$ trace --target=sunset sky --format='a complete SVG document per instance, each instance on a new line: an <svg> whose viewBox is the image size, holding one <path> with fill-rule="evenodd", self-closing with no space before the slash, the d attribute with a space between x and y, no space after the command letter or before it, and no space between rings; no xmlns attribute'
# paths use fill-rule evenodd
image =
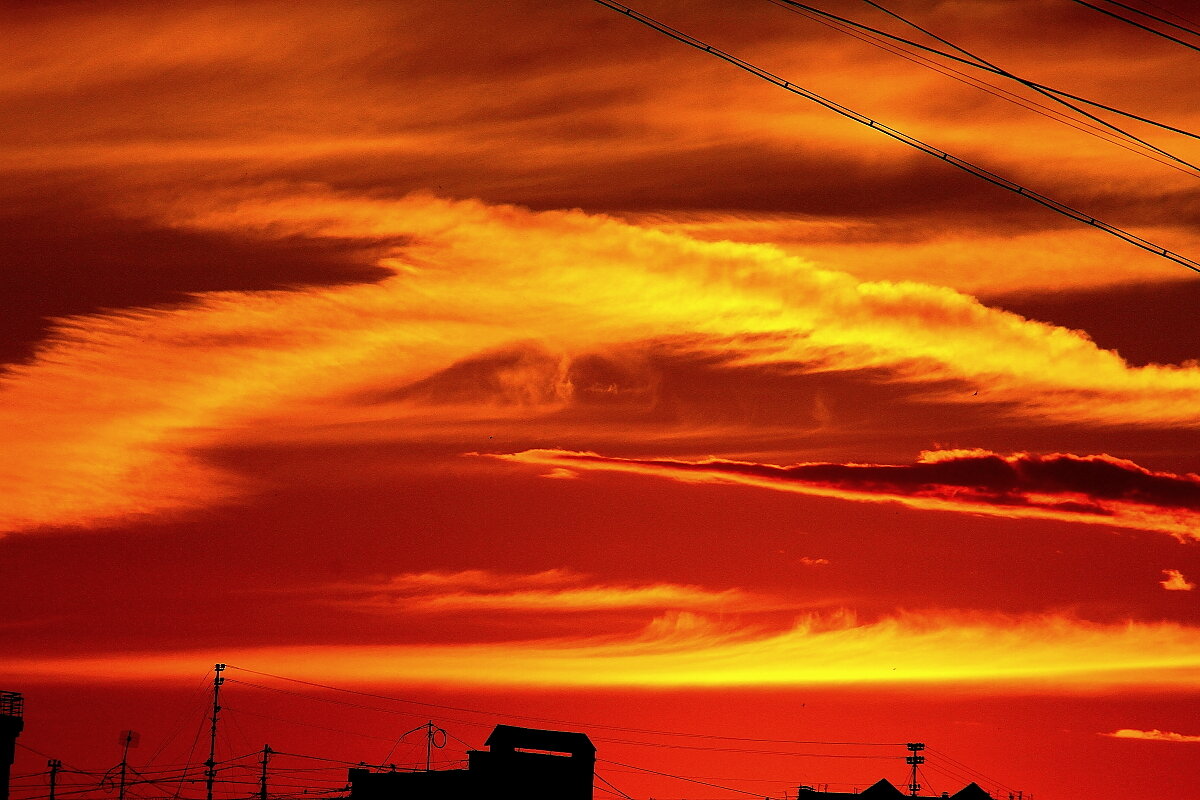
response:
<svg viewBox="0 0 1200 800"><path fill-rule="evenodd" d="M924 792L954 792L973 779L1000 797L1160 799L1196 781L1200 725L1200 274L967 174L589 0L91 3L7 2L0 13L0 455L0 689L24 692L27 722L13 774L34 776L51 756L100 774L120 760L119 730L141 731L131 762L147 770L206 758L191 742L207 711L214 662L228 663L222 754L279 750L373 764L420 757L400 735L430 719L453 735L441 757L458 759L498 722L587 731L600 749L600 797L779 797L804 782L847 792L883 778L905 783L904 742L929 743ZM906 47L902 55L770 0L636 0L634 9L919 140L1186 257L1200 261L1200 140L1092 108L1093 113L1168 152L1153 152L1009 79ZM1200 131L1200 53L1070 0L896 0L883 6L1017 76L1189 131ZM821 9L941 49L950 48L864 1L828 0ZM1190 2L1127 3L1189 28ZM43 777L18 780L14 799L44 795ZM1137 17L1199 47L1200 37Z"/></svg>

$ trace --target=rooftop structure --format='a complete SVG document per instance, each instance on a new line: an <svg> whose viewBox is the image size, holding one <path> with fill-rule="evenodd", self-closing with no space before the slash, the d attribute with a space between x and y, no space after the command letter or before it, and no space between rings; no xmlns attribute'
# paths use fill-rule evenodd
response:
<svg viewBox="0 0 1200 800"><path fill-rule="evenodd" d="M23 696L18 692L0 691L0 800L8 800L11 769L15 755L15 743L24 726L23 713Z"/></svg>
<svg viewBox="0 0 1200 800"><path fill-rule="evenodd" d="M851 793L819 791L811 787L805 786L799 787L797 800L946 800L993 800L991 795L973 782L954 794L945 793L936 797L910 795L903 792L884 778L861 792Z"/></svg>
<svg viewBox="0 0 1200 800"><path fill-rule="evenodd" d="M374 772L360 768L349 769L350 800L421 800L436 798L448 800L472 800L489 797L518 797L524 800L592 800L596 748L586 734L498 725L485 742L488 750L468 751L468 768L455 770Z"/></svg>
<svg viewBox="0 0 1200 800"><path fill-rule="evenodd" d="M14 717L12 718L23 718L23 697L19 692L0 691L0 716Z"/></svg>

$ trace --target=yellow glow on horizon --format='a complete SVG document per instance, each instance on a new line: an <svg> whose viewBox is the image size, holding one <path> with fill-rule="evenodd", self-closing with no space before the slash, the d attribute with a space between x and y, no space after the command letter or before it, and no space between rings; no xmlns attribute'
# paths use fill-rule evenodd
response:
<svg viewBox="0 0 1200 800"><path fill-rule="evenodd" d="M635 638L603 637L486 643L364 646L229 647L220 652L198 650L138 654L138 681L193 676L197 665L217 659L299 678L345 683L437 684L448 686L628 687L879 686L962 686L989 693L1049 690L1087 691L1109 687L1149 687L1170 691L1195 691L1200 684L1200 629L1176 623L1089 623L1054 615L1019 617L977 614L903 614L862 625L849 613L804 616L786 631L737 628L694 613L678 612L658 617ZM9 673L31 680L110 679L119 663L127 665L130 653L67 659L21 659L9 664Z"/></svg>

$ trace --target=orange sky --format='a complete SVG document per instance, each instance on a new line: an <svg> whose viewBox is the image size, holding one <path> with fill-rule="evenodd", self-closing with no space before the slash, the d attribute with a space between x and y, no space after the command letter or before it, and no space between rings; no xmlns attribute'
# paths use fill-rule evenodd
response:
<svg viewBox="0 0 1200 800"><path fill-rule="evenodd" d="M0 9L0 157L0 609L0 688L25 692L29 718L15 774L41 772L45 753L102 772L118 760L117 731L140 729L144 767L187 759L186 733L204 712L204 672L216 663L459 708L312 702L313 688L231 670L229 754L262 747L373 763L401 733L431 717L473 747L492 723L530 717L590 729L604 758L775 797L803 782L865 787L881 777L904 782L904 741L931 744L927 789L955 792L969 779L1051 800L1088 796L1151 800L1194 779L1200 705L1200 364L1194 273L963 173L588 1L402 3L15 3ZM764 1L648 0L634 8L888 125L1191 258L1200 258L1200 170L1120 146ZM1016 74L1188 130L1200 129L1193 77L1198 53L1064 0L902 1L893 9ZM603 775L634 797L694 797L698 787L610 763ZM1200 163L1197 140L1132 122L1129 129L1186 162ZM864 3L839 0L823 8L905 36L922 36ZM769 740L750 754L711 740L654 737L651 729ZM1029 102L1046 98L958 65ZM13 796L42 794L32 777Z"/></svg>

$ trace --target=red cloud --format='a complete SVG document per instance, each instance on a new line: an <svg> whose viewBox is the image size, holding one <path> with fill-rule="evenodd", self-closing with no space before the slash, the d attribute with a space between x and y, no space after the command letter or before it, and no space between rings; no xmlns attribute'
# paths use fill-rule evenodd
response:
<svg viewBox="0 0 1200 800"><path fill-rule="evenodd" d="M1190 473L1181 475L1151 471L1127 460L1103 454L1089 455L1020 453L1004 455L982 450L926 451L912 464L803 463L784 466L731 460L621 459L586 453L551 450L531 450L498 458L578 469L604 469L639 472L686 481L732 482L785 491L832 496L861 501L894 501L917 508L991 514L996 516L1066 520L1166 532L1181 538L1200 538L1200 476Z"/></svg>

